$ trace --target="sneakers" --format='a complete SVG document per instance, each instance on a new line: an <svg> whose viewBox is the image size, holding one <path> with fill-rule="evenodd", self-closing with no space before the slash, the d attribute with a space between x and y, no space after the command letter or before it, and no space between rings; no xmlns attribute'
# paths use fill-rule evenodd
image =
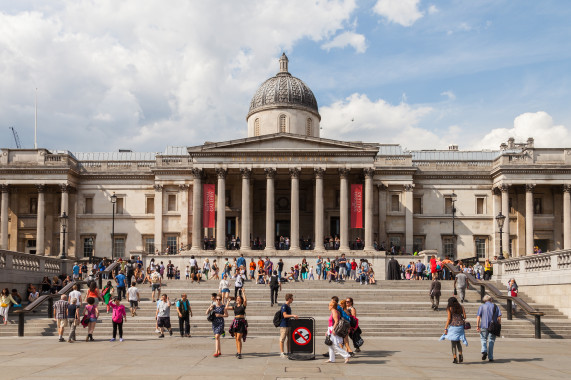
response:
<svg viewBox="0 0 571 380"><path fill-rule="evenodd" d="M164 334L162 334L157 337L161 338L164 338L165 337Z"/></svg>
<svg viewBox="0 0 571 380"><path fill-rule="evenodd" d="M60 337L59 340L59 342L65 342L65 339L62 337Z"/></svg>
<svg viewBox="0 0 571 380"><path fill-rule="evenodd" d="M237 357L238 359L242 359L242 355L240 354L238 354Z"/></svg>
<svg viewBox="0 0 571 380"><path fill-rule="evenodd" d="M482 355L482 359L484 362L487 358L487 352L483 352Z"/></svg>
<svg viewBox="0 0 571 380"><path fill-rule="evenodd" d="M286 354L282 352L280 355L280 358L287 358L287 355Z"/></svg>
<svg viewBox="0 0 571 380"><path fill-rule="evenodd" d="M224 339L225 335L225 331L223 331L223 334L222 332L221 337L223 337Z"/></svg>
<svg viewBox="0 0 571 380"><path fill-rule="evenodd" d="M172 329L170 330L169 331L170 336L174 335L173 334L173 330Z"/></svg>
<svg viewBox="0 0 571 380"><path fill-rule="evenodd" d="M125 340L122 338L120 338L120 342L123 342Z"/></svg>
<svg viewBox="0 0 571 380"><path fill-rule="evenodd" d="M112 342L117 341L115 340L117 339L113 338L109 340L111 341L109 342Z"/></svg>
<svg viewBox="0 0 571 380"><path fill-rule="evenodd" d="M160 329L156 328L155 331L156 333L160 333Z"/></svg>

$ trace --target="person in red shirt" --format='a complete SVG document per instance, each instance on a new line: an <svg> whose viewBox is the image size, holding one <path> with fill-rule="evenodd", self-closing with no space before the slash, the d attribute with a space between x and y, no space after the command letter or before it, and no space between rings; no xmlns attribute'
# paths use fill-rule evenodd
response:
<svg viewBox="0 0 571 380"><path fill-rule="evenodd" d="M357 263L356 264L355 259L352 259L351 264L350 263L351 267L350 279L354 279L355 281L356 277Z"/></svg>
<svg viewBox="0 0 571 380"><path fill-rule="evenodd" d="M430 264L431 280L435 278L437 270L437 266L436 259L434 255L432 255L430 260Z"/></svg>

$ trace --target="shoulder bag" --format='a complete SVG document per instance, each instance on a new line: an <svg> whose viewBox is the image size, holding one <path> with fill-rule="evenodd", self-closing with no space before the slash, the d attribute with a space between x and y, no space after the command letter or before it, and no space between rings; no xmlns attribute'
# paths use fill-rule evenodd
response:
<svg viewBox="0 0 571 380"><path fill-rule="evenodd" d="M488 328L488 332L496 336L500 336L501 334L501 325L502 324L498 323L497 316L498 306L496 305L495 304L494 309L493 316Z"/></svg>

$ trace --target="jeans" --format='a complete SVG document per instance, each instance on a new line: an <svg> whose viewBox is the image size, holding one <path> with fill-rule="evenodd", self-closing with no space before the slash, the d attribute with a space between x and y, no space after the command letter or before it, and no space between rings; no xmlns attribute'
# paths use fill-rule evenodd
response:
<svg viewBox="0 0 571 380"><path fill-rule="evenodd" d="M482 328L480 333L481 345L481 353L487 353L490 360L493 360L493 350L496 337L496 336L488 332L488 330L484 328Z"/></svg>
<svg viewBox="0 0 571 380"><path fill-rule="evenodd" d="M179 317L179 327L180 335L182 336L186 335L190 335L190 322L189 320L190 316L188 313L187 315L183 315L183 318Z"/></svg>
<svg viewBox="0 0 571 380"><path fill-rule="evenodd" d="M115 289L117 289L117 296L120 302L121 301L123 297L124 299L126 296L126 288L124 287L119 287L119 286Z"/></svg>

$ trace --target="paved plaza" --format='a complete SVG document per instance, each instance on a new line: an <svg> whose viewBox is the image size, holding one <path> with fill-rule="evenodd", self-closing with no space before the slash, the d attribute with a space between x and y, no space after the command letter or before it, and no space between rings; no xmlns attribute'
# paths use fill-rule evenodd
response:
<svg viewBox="0 0 571 380"><path fill-rule="evenodd" d="M167 337L163 340L146 336L126 338L125 342L109 342L108 337L95 335L97 342L58 343L54 337L12 338L0 338L0 357L2 362L1 379L94 379L98 378L175 379L193 378L210 379L306 379L441 378L487 378L526 379L571 378L571 341L564 340L498 339L495 352L495 363L481 362L479 341L472 339L464 350L465 364L452 364L449 342L439 342L437 338L367 338L362 352L347 365L339 358L336 364L327 364L321 354L326 350L319 337L317 345L318 359L310 361L293 361L279 358L278 339L269 337L249 337L244 345L242 360L235 359L235 341L229 337L222 340L222 357L212 358L214 343L210 337L189 338Z"/></svg>

